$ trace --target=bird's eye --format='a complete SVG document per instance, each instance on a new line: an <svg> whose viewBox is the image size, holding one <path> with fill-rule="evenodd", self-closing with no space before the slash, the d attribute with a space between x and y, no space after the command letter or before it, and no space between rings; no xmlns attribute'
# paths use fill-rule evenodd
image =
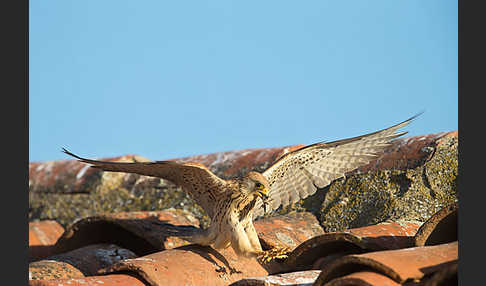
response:
<svg viewBox="0 0 486 286"><path fill-rule="evenodd" d="M263 185L260 183L256 183L256 188L259 189L263 189Z"/></svg>

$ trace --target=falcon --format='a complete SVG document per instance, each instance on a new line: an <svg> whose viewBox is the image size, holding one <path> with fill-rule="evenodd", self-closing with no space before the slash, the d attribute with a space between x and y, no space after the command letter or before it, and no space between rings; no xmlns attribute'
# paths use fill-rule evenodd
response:
<svg viewBox="0 0 486 286"><path fill-rule="evenodd" d="M165 179L181 187L187 193L204 209L211 220L210 226L185 238L190 242L205 246L212 246L216 249L223 249L231 246L238 256L258 259L267 262L273 259L284 258L288 249L272 249L263 251L253 224L254 218L270 213L280 207L284 207L314 194L318 188L326 187L333 181L344 176L348 172L368 163L382 154L386 147L390 145L392 140L407 133L396 131L408 124L420 113L402 122L382 130L360 136L327 143L321 142L306 146L283 155L262 173L251 171L239 178L226 180L218 177L202 164L196 162L180 163L169 161L135 162L113 162L93 160L80 157L63 148L63 152L91 166L105 171L133 173Z"/></svg>

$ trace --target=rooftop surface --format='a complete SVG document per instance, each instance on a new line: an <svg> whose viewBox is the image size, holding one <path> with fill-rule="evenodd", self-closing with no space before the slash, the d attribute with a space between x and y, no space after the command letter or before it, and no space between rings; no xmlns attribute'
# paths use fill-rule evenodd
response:
<svg viewBox="0 0 486 286"><path fill-rule="evenodd" d="M207 225L205 214L184 197L164 197L167 193L181 191L159 179L97 171L73 160L45 162L31 162L29 168L29 195L31 210L29 214L29 285L278 285L457 285L458 243L457 228L458 194L456 185L457 175L457 131L397 139L380 158L340 179L297 204L255 221L255 226L263 248L269 249L275 246L284 246L292 249L286 259L275 260L265 264L253 259L237 257L231 248L217 251L210 247L193 245L173 235ZM219 176L230 178L247 171L264 169L276 158L300 146L288 146L276 148L243 150L175 159L177 161L196 161L204 164ZM148 160L133 154L107 160ZM165 198L172 204L152 205L155 199ZM105 205L94 202L102 197L106 200ZM144 200L149 201L150 209L143 204ZM363 198L364 192L370 196Z"/></svg>

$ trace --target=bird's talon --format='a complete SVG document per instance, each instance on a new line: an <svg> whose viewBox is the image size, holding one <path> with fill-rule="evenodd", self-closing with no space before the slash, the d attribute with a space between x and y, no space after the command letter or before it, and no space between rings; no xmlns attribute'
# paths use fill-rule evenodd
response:
<svg viewBox="0 0 486 286"><path fill-rule="evenodd" d="M280 260L285 259L288 257L287 253L291 250L287 247L274 247L274 248L264 251L261 252L257 258L260 262L264 263L268 263L273 260Z"/></svg>

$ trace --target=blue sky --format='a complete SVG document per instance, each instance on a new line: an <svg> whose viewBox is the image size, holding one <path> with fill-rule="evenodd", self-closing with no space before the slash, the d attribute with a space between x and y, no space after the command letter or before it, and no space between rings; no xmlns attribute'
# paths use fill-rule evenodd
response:
<svg viewBox="0 0 486 286"><path fill-rule="evenodd" d="M454 130L458 129L457 38L457 1L444 0L322 1L214 1L30 0L29 24L29 162L68 159L61 151L62 146L82 156L95 158L135 154L158 160L239 149L272 147L337 140L378 130L402 121L423 110L424 114L406 128L411 136Z"/></svg>

